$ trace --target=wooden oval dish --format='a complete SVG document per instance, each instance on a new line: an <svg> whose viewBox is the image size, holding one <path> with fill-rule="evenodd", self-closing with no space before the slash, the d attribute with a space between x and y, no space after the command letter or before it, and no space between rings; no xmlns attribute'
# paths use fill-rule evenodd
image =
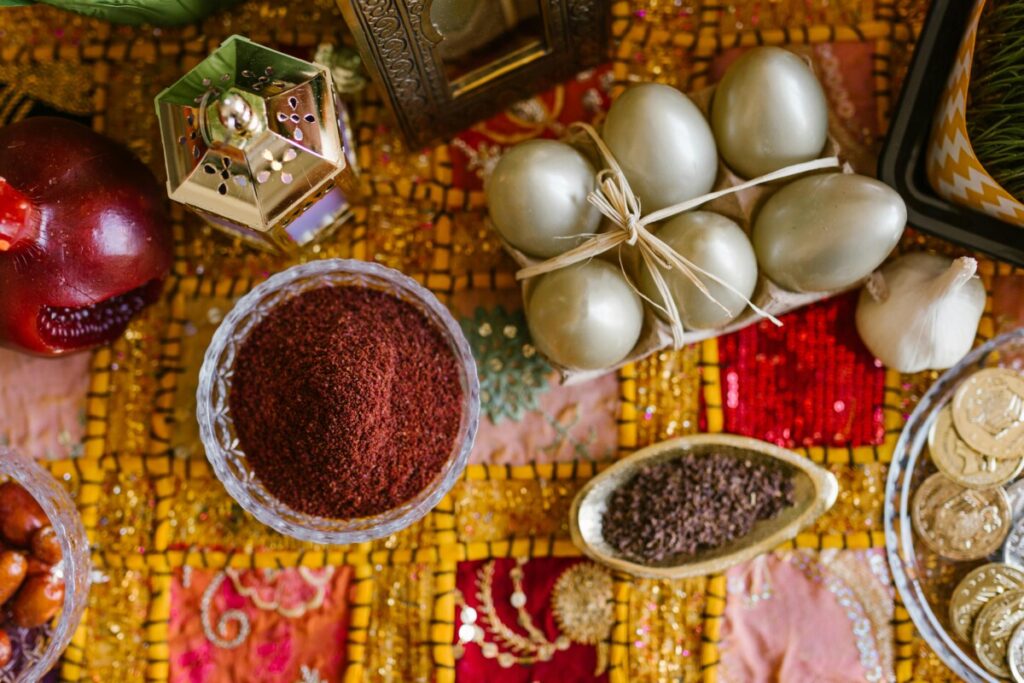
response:
<svg viewBox="0 0 1024 683"><path fill-rule="evenodd" d="M838 494L838 484L834 475L796 453L756 439L728 434L699 434L670 440L647 447L616 463L588 482L577 494L570 509L570 531L573 543L592 559L611 568L638 576L666 579L677 579L719 573L732 566L767 551L796 536L799 531L812 523L832 506ZM774 460L788 472L794 483L794 504L784 509L774 518L757 522L750 533L714 549L692 555L671 557L650 565L639 564L622 558L602 537L602 520L610 494L634 475L641 465L667 460L689 453L700 455L713 452L729 456Z"/></svg>

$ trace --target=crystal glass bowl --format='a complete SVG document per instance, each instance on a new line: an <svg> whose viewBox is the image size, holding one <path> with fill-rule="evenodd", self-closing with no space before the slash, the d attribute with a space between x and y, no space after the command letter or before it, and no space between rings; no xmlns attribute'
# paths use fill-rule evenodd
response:
<svg viewBox="0 0 1024 683"><path fill-rule="evenodd" d="M17 451L0 446L0 479L17 481L39 503L57 534L63 554L60 569L66 582L64 602L56 626L44 648L31 665L18 672L0 673L0 682L37 682L50 670L67 647L83 615L89 591L91 566L88 539L78 509L69 494L54 477L33 460Z"/></svg>
<svg viewBox="0 0 1024 683"><path fill-rule="evenodd" d="M1009 367L1024 372L1024 327L995 338L977 348L939 378L924 395L907 422L895 448L885 490L884 521L887 552L894 581L906 608L919 633L950 669L966 681L995 683L1001 680L986 671L975 656L973 646L956 638L949 627L948 607L950 595L966 573L990 560L986 559L970 562L954 562L940 557L925 546L912 530L911 502L918 486L927 476L936 471L925 451L928 433L940 409L951 400L958 386L972 373L986 367Z"/></svg>
<svg viewBox="0 0 1024 683"><path fill-rule="evenodd" d="M218 328L206 353L200 374L197 396L197 414L201 438L213 470L233 498L256 519L283 534L302 540L326 544L343 544L361 542L387 536L407 527L426 515L451 488L464 470L476 433L479 417L479 388L476 364L462 331L449 312L432 293L398 271L365 261L333 259L316 261L292 267L271 277L240 299ZM268 491L250 469L235 433L228 403L236 354L249 332L279 303L304 292L328 286L335 287L347 286L366 287L385 292L415 306L443 334L457 360L464 400L459 429L448 459L434 480L414 497L401 505L378 515L360 518L338 519L312 516L288 507Z"/></svg>

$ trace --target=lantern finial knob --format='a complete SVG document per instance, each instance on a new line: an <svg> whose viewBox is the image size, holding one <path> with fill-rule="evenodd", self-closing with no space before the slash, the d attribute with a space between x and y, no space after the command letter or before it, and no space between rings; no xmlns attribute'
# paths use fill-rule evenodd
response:
<svg viewBox="0 0 1024 683"><path fill-rule="evenodd" d="M229 130L236 134L246 136L259 132L261 125L259 117L255 115L251 106L245 99L236 93L228 93L221 98L218 103L218 112L221 123Z"/></svg>

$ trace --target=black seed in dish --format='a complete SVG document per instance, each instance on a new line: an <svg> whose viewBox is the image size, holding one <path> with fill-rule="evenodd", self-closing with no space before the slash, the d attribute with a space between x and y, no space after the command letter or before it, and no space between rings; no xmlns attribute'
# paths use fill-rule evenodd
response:
<svg viewBox="0 0 1024 683"><path fill-rule="evenodd" d="M770 463L716 453L704 455L685 454L672 459L642 466L635 475L612 493L603 517L603 534L606 541L624 558L643 563L654 563L676 555L686 556L713 549L750 532L756 522L774 517L784 508L793 504L793 482L783 469Z"/></svg>

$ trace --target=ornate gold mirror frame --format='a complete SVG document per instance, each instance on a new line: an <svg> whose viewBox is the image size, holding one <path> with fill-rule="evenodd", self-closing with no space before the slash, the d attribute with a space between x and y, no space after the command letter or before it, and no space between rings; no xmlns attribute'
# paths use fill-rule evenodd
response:
<svg viewBox="0 0 1024 683"><path fill-rule="evenodd" d="M605 60L609 0L337 0L352 31L364 60L410 145L421 146L446 137L588 67Z"/></svg>

